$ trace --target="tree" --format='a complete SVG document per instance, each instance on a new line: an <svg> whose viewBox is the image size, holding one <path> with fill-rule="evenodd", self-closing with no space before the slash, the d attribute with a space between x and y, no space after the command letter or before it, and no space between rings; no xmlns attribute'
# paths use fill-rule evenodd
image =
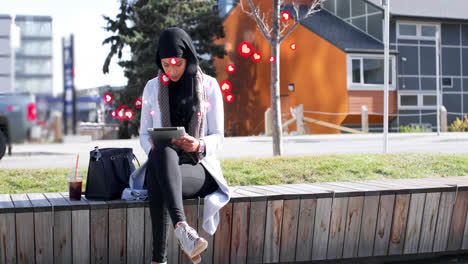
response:
<svg viewBox="0 0 468 264"><path fill-rule="evenodd" d="M262 34L269 44L271 50L271 54L275 57L275 61L271 65L270 93L271 97L272 119L273 153L276 156L282 154L282 132L281 115L279 78L280 60L280 47L281 43L303 20L319 11L319 8L321 0L301 0L303 1L291 0L287 1L291 6L295 13L294 23L291 27L289 23L280 24L280 10L285 7L282 0L273 0L272 11L273 9L271 25L269 22L268 24L266 13L261 10L260 6L255 7L252 0L247 0L250 7L250 11L244 8L243 0L240 0L240 4L243 11L245 13L255 20L256 23ZM306 2L306 5L299 5L299 2Z"/></svg>
<svg viewBox="0 0 468 264"><path fill-rule="evenodd" d="M118 64L124 68L124 73L128 80L127 88L115 95L114 106L125 104L133 109L133 101L141 96L146 82L157 76L157 67L155 61L156 51L160 33L167 28L176 26L185 30L191 36L199 56L200 66L205 73L215 76L215 69L213 65L213 57L223 58L226 53L223 45L214 44L214 39L225 37L221 18L217 15L216 0L203 1L183 0L138 0L134 1L122 0L119 13L115 19L105 16L103 17L107 22L106 30L114 34L104 40L102 44L111 44L110 50L103 66L103 72L108 74L110 61L116 56L119 60ZM128 138L134 135L138 135L140 115L140 111L134 108L135 116L132 121L124 121L120 123L119 138ZM123 51L127 46L130 50L131 56L130 60L122 60Z"/></svg>

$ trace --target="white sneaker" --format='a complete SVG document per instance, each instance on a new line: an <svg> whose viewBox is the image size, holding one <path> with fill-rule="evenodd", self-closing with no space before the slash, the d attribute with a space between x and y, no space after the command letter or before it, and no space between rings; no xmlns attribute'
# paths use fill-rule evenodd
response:
<svg viewBox="0 0 468 264"><path fill-rule="evenodd" d="M175 235L178 239L180 245L184 252L190 259L195 259L193 258L200 254L208 247L208 242L203 238L199 237L196 231L185 222L180 222L175 230Z"/></svg>

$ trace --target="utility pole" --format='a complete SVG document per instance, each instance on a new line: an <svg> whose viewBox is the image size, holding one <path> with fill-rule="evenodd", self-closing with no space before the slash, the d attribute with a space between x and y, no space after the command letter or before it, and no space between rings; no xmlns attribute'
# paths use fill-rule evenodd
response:
<svg viewBox="0 0 468 264"><path fill-rule="evenodd" d="M388 114L389 116L388 109L388 104L389 98L388 100L389 86L389 20L390 4L390 0L382 0L382 5L383 3L385 13L384 18L384 117L383 121L384 135L383 152L384 154L388 153Z"/></svg>

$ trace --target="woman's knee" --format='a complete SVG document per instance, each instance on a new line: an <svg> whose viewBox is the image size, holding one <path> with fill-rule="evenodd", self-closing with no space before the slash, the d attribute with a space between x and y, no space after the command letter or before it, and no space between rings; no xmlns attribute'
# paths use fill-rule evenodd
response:
<svg viewBox="0 0 468 264"><path fill-rule="evenodd" d="M177 156L177 152L176 151L171 143L165 143L154 147L153 151L152 149L149 156L150 158L154 157L160 160L162 156L166 157L175 156L173 155Z"/></svg>

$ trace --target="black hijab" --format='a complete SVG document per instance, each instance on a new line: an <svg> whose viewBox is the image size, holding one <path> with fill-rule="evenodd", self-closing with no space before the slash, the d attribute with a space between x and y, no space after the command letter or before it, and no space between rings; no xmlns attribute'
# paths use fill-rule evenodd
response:
<svg viewBox="0 0 468 264"><path fill-rule="evenodd" d="M186 68L184 73L178 82L170 82L168 86L169 88L169 101L171 125L174 126L184 126L186 131L188 132L188 125L195 111L197 103L196 88L197 83L196 76L198 68L198 60L196 54L195 48L189 35L182 29L174 27L166 30L161 33L156 54L156 63L160 69L160 70L164 72L161 62L161 58L171 58L173 57L186 59Z"/></svg>

